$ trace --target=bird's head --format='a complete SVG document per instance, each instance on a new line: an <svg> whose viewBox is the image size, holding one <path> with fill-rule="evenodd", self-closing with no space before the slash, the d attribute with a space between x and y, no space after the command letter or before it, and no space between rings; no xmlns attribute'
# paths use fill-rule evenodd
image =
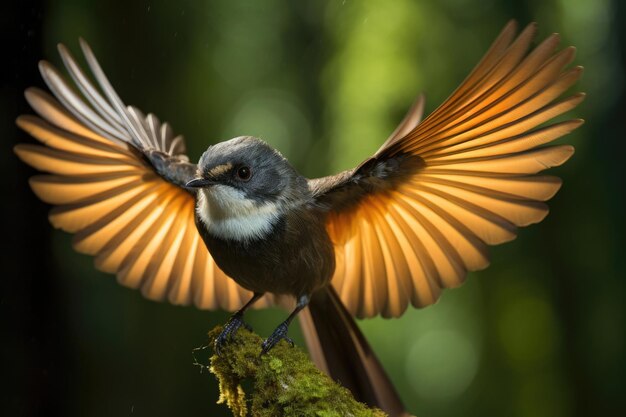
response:
<svg viewBox="0 0 626 417"><path fill-rule="evenodd" d="M287 190L298 174L283 156L260 139L248 136L241 136L209 147L201 156L198 166L197 177L186 184L187 187L208 190L215 188L222 189L228 188L243 198L261 203L276 200L283 192Z"/></svg>
<svg viewBox="0 0 626 417"><path fill-rule="evenodd" d="M262 141L253 137L245 136L235 138L209 147L201 157L198 166L197 177L186 184L188 188L198 189L198 202L197 211L200 218L204 223L217 230L220 224L228 226L215 233L223 237L231 238L241 233L243 228L264 230L300 195L306 182L280 153Z"/></svg>

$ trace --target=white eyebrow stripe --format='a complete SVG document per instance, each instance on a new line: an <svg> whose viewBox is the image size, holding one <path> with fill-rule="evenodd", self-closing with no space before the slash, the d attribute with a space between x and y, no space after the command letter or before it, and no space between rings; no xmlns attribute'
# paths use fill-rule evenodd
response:
<svg viewBox="0 0 626 417"><path fill-rule="evenodd" d="M233 164L229 162L229 163L218 165L214 167L210 170L207 172L208 176L217 176L222 174L232 169L233 165Z"/></svg>

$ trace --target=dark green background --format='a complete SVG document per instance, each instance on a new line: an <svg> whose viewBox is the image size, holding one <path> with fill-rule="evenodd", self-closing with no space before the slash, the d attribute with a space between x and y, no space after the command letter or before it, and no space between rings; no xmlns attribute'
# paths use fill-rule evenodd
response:
<svg viewBox="0 0 626 417"><path fill-rule="evenodd" d="M224 312L205 312L146 301L138 293L116 285L114 277L95 271L91 258L72 252L69 236L51 229L44 216L48 208L34 198L25 183L31 173L10 151L15 142L33 142L13 126L15 116L28 111L20 92L29 85L42 85L35 68L39 58L59 63L54 45L62 41L78 54L77 37L89 40L107 74L124 100L165 119L186 136L191 158L196 159L208 144L243 134L257 135L279 149L307 176L325 175L353 166L379 147L418 92L427 92L427 112L432 111L463 79L508 20L515 17L522 25L537 20L541 39L553 32L561 32L564 44L579 47L576 62L587 69L576 89L588 92L588 99L570 115L588 120L584 126L559 142L575 144L577 152L568 164L551 172L564 178L564 186L551 203L551 214L544 222L521 232L517 241L493 249L492 267L471 277L462 288L446 292L437 306L408 312L399 320L368 320L359 323L391 375L407 407L418 416L624 416L624 231L625 51L624 8L618 0L540 1L449 0L441 1L211 1L56 1L6 3L2 14L3 50L1 99L3 256L1 284L2 356L0 413L8 415L121 416L227 416L226 407L215 405L218 390L213 379L192 366L191 349L205 342L205 332L228 317ZM254 311L248 319L259 333L266 336L284 315L283 311ZM303 344L295 326L291 333Z"/></svg>

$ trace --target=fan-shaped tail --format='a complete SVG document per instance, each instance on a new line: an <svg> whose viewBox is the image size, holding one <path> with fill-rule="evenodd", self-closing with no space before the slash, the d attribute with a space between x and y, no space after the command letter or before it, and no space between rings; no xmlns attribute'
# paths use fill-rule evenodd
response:
<svg viewBox="0 0 626 417"><path fill-rule="evenodd" d="M299 316L301 325L311 357L318 367L351 391L356 399L371 406L378 407L392 417L406 417L411 416L405 409L392 383L349 312L345 308L334 289L329 287L314 294L307 309L303 310Z"/></svg>

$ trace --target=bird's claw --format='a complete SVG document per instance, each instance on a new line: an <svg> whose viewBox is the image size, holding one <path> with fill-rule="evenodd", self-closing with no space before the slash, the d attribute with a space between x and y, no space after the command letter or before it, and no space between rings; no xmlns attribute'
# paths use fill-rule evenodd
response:
<svg viewBox="0 0 626 417"><path fill-rule="evenodd" d="M280 340L286 340L293 348L294 344L292 339L287 336L288 329L288 325L285 323L281 323L274 331L262 344L262 348L261 355L268 353Z"/></svg>
<svg viewBox="0 0 626 417"><path fill-rule="evenodd" d="M231 342L234 336L241 326L252 332L252 328L248 324L243 321L243 314L233 314L224 326L223 330L215 340L215 350L218 355L221 355L221 351L223 346L227 343Z"/></svg>

